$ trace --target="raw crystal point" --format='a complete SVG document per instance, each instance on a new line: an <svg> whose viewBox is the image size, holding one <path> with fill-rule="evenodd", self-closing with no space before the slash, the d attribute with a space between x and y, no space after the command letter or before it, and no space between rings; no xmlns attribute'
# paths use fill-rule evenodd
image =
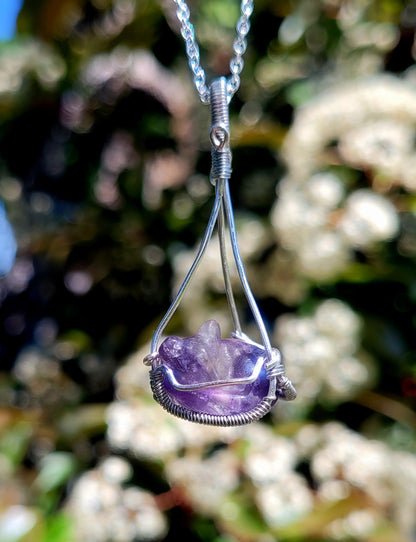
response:
<svg viewBox="0 0 416 542"><path fill-rule="evenodd" d="M221 339L220 325L214 320L209 320L202 325L197 334L192 337L184 338L173 336L166 338L159 349L158 366L170 368L178 383L183 385L211 383L215 381L249 377L260 358L264 359L264 350L256 345L234 338ZM254 382L230 384L194 390L179 390L171 382L165 373L164 380L164 386L170 398L175 404L196 412L219 415L228 415L246 412L256 407L267 395L269 388L269 381L263 365L259 374Z"/></svg>

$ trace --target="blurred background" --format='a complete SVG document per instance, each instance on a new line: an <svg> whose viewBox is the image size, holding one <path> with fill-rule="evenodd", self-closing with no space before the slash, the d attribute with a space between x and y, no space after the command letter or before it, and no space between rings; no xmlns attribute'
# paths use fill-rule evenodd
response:
<svg viewBox="0 0 416 542"><path fill-rule="evenodd" d="M166 414L152 399L143 362L153 332L190 265L209 216L213 190L210 184L209 108L201 104L192 84L172 0L2 0L0 6L0 519L0 542L121 542L171 540L226 542L320 541L409 542L416 540L416 343L415 338L416 298L416 3L394 0L256 0L240 89L230 106L233 159L232 191L241 247L250 282L275 344L283 350L288 374L299 392L296 402L278 405L264 420L247 427L224 429L189 424ZM232 330L214 237L202 265L167 331L185 336L194 333L206 319L217 318L226 337ZM189 3L208 78L227 73L239 10L238 0L196 0ZM257 338L251 317L234 275L240 311L248 333Z"/></svg>

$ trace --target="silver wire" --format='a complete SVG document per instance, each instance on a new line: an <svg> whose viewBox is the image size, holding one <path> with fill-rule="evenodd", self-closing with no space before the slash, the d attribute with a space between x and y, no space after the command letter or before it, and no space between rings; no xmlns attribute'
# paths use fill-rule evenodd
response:
<svg viewBox="0 0 416 542"><path fill-rule="evenodd" d="M178 306L189 283L201 260L211 238L218 216L219 211L223 197L224 186L224 182L221 181L216 184L215 198L212 211L202 240L197 254L194 261L185 278L178 292L156 330L151 343L151 354L153 354L157 351L161 335L164 329L172 317Z"/></svg>
<svg viewBox="0 0 416 542"><path fill-rule="evenodd" d="M260 333L265 350L269 361L271 361L273 356L272 348L267 331L256 302L249 285L244 266L241 256L238 243L230 192L228 180L224 180L224 203L229 227L231 243L238 274L246 297Z"/></svg>
<svg viewBox="0 0 416 542"><path fill-rule="evenodd" d="M190 13L189 8L185 0L174 0L176 7L176 14L181 26L181 34L185 43L188 63L194 77L194 84L202 102L206 104L210 104L210 91L206 83L206 77L205 72L200 63L200 53L198 44L195 35L194 27L190 21ZM250 18L253 11L254 4L254 0L241 0L240 17L236 26L236 35L233 45L234 55L230 62L230 75L227 80L227 93L228 103L240 86L240 74L244 65L243 56L247 47L246 37L250 29Z"/></svg>
<svg viewBox="0 0 416 542"><path fill-rule="evenodd" d="M275 400L269 397L265 397L258 405L249 411L236 414L221 415L209 414L188 409L174 402L171 398L165 387L164 382L165 373L161 367L150 372L150 383L154 397L165 410L175 416L189 421L206 425L221 426L227 427L251 423L260 419L269 412Z"/></svg>
<svg viewBox="0 0 416 542"><path fill-rule="evenodd" d="M246 385L254 382L258 377L264 365L264 359L261 355L258 359L250 375L246 377L238 377L226 379L215 380L207 382L192 384L181 384L176 378L172 370L168 367L163 365L157 368L163 371L171 384L176 389L182 391L188 391L203 390L211 388L221 387L233 385Z"/></svg>
<svg viewBox="0 0 416 542"><path fill-rule="evenodd" d="M232 318L235 331L237 336L241 336L243 333L232 288L227 253L225 234L225 217L224 202L222 200L218 218L218 232L220 251L222 268L224 280L225 290Z"/></svg>
<svg viewBox="0 0 416 542"><path fill-rule="evenodd" d="M227 89L227 82L224 76L216 79L212 82L210 90L211 106L211 128L210 137L212 145L212 154L211 181L214 185L220 178L224 183L226 179L230 178L232 170L231 165L232 160L229 142L229 119ZM225 225L226 219L224 207L224 201L222 200L218 217L218 234L222 268L224 279L225 290L235 330L237 335L241 335L242 331L231 283L225 236Z"/></svg>

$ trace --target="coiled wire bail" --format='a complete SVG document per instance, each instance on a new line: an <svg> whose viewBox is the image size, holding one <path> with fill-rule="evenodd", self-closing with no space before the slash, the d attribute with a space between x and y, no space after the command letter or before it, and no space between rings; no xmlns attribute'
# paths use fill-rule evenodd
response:
<svg viewBox="0 0 416 542"><path fill-rule="evenodd" d="M232 171L231 165L232 157L230 147L230 133L228 104L230 99L227 89L227 81L225 77L220 77L213 80L210 86L211 124L210 138L212 147L212 164L210 176L211 183L214 184L219 179L230 179Z"/></svg>

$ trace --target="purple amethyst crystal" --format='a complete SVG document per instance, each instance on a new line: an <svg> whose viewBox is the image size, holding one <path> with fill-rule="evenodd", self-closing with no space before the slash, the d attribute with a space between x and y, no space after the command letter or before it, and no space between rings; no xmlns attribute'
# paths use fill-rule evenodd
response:
<svg viewBox="0 0 416 542"><path fill-rule="evenodd" d="M160 347L157 366L165 368L164 387L172 402L191 411L217 415L230 415L246 412L256 407L268 394L269 382L264 365L264 349L240 339L230 338L222 339L219 324L214 320L209 320L203 324L195 336L187 338L182 338L175 336L167 337ZM253 382L224 384L225 381L250 377L254 373L258 375ZM178 384L188 386L209 385L196 389L178 389Z"/></svg>

